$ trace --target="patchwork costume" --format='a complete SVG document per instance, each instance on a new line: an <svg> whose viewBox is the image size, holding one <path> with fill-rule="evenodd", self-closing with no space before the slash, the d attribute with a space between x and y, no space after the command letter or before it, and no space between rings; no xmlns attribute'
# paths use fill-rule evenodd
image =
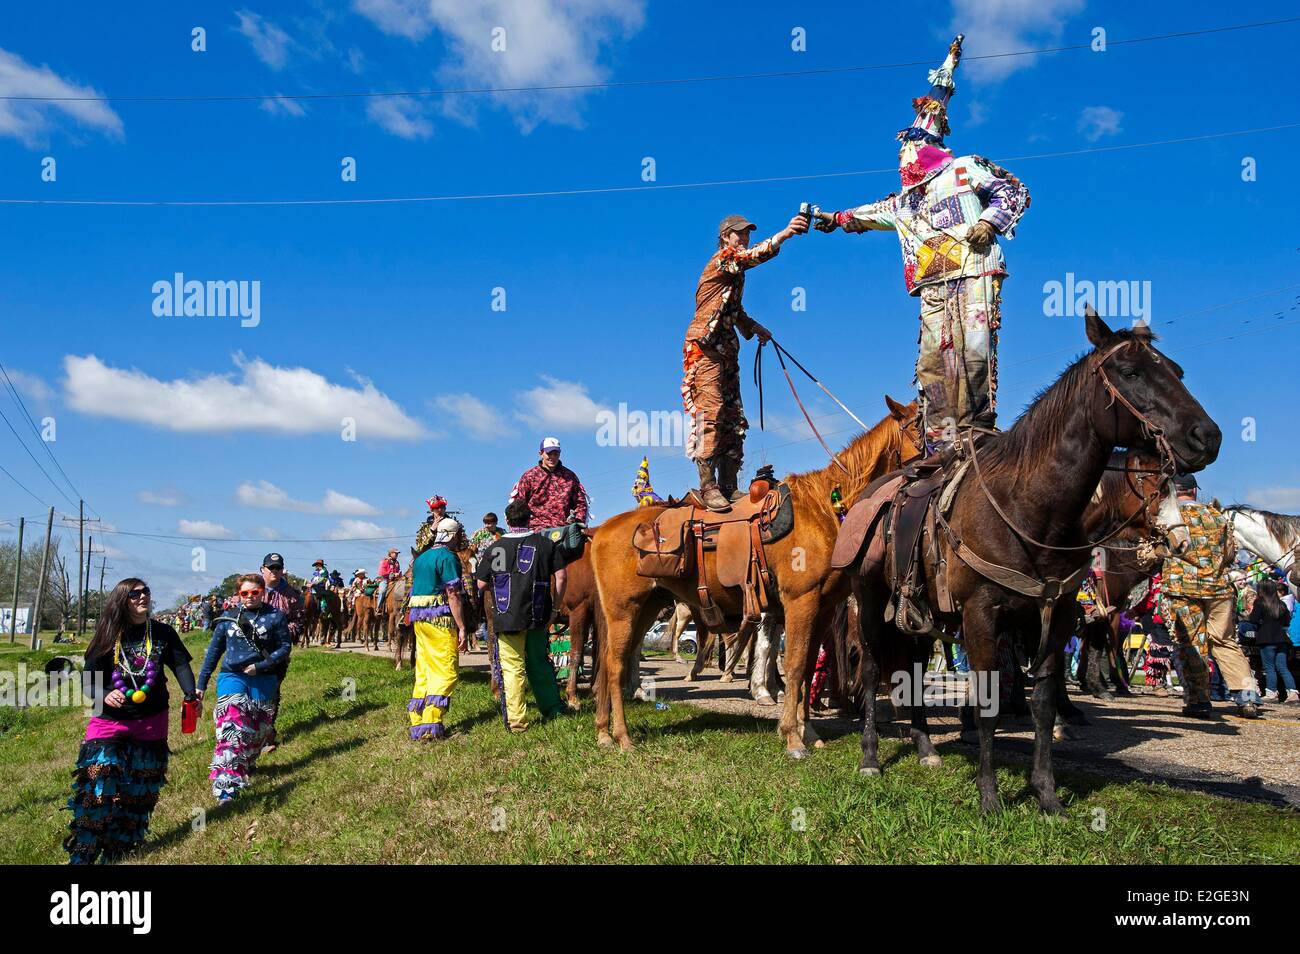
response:
<svg viewBox="0 0 1300 954"><path fill-rule="evenodd" d="M1255 700L1257 689L1251 668L1234 636L1235 593L1226 573L1233 556L1231 528L1224 513L1212 504L1180 501L1179 508L1191 539L1190 547L1180 556L1169 556L1164 560L1161 583L1161 614L1177 643L1188 706L1207 706L1210 701L1208 668L1201 655L1212 652L1227 685L1239 704Z"/></svg>
<svg viewBox="0 0 1300 954"><path fill-rule="evenodd" d="M744 310L742 300L746 271L779 255L781 245L770 238L748 248L726 247L719 249L706 263L697 285L695 313L685 335L681 392L688 425L685 447L687 457L697 462L704 482L705 469L717 469L717 484L725 495L736 489L737 476L743 463L745 436L749 426L743 410L738 359L740 347L737 330L748 340L753 338L759 326Z"/></svg>
<svg viewBox="0 0 1300 954"><path fill-rule="evenodd" d="M459 559L444 543L430 545L418 555L413 563L408 619L414 630L416 643L415 679L408 710L411 740L446 737L443 716L450 705L452 694L458 682L458 629L448 597L463 591Z"/></svg>
<svg viewBox="0 0 1300 954"><path fill-rule="evenodd" d="M912 102L917 112L913 125L899 132L901 192L854 209L834 213L834 224L847 232L890 229L897 233L902 253L906 291L920 300L919 348L915 374L927 441L932 450L953 442L957 429L971 427L992 428L996 422L997 356L1001 287L1007 272L997 235L1010 238L1031 201L1027 188L1014 175L985 158L972 155L954 157L942 138L949 132L946 107L955 90L953 75L960 61L962 36L956 37L941 68L930 72L931 91ZM990 225L996 235L986 249L975 248L968 240L978 222Z"/></svg>
<svg viewBox="0 0 1300 954"><path fill-rule="evenodd" d="M500 700L502 717L507 729L521 731L528 727L524 685L525 674L544 718L554 717L563 710L555 672L549 652L547 625L552 613L551 577L563 564L555 543L546 535L538 532L516 531L506 534L486 548L478 562L475 578L487 585L486 593L493 615L493 629L497 637L492 650L493 680L503 688Z"/></svg>
<svg viewBox="0 0 1300 954"><path fill-rule="evenodd" d="M221 801L230 799L246 788L262 749L272 741L278 705L281 668L287 664L292 645L286 618L281 612L266 605L253 609L243 608L217 621L200 672L198 687L205 689L209 679L219 662L222 668L217 674L217 699L214 711L216 742L209 776L214 797ZM252 675L244 671L251 664L256 670Z"/></svg>
<svg viewBox="0 0 1300 954"><path fill-rule="evenodd" d="M529 504L530 514L529 529L541 529L561 526L567 523L569 514L574 512L579 522L586 523L589 512L588 495L577 475L562 463L558 463L554 469L549 471L539 464L531 468L520 477L510 494L509 501L520 499Z"/></svg>

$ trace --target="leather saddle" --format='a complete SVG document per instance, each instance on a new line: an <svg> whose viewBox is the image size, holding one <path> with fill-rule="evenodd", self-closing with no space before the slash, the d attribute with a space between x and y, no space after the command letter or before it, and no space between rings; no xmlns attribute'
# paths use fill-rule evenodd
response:
<svg viewBox="0 0 1300 954"><path fill-rule="evenodd" d="M724 614L709 594L705 552L714 552L714 571L721 586L743 588L745 622L757 622L770 603L768 591L775 581L764 547L785 537L793 528L793 507L788 486L760 478L752 483L748 495L733 502L727 511L709 511L695 490L679 502L673 502L652 522L639 524L634 530L632 542L639 555L637 573L644 577L681 579L696 573L701 617L706 625L716 628L724 624Z"/></svg>
<svg viewBox="0 0 1300 954"><path fill-rule="evenodd" d="M934 631L933 615L925 597L928 564L932 569L941 613L956 609L947 585L947 567L937 543L936 520L947 509L970 461L948 453L881 476L865 489L849 511L840 527L832 557L832 567L843 568L861 561L864 573L870 574L884 567L893 591L884 618L905 633L921 636Z"/></svg>

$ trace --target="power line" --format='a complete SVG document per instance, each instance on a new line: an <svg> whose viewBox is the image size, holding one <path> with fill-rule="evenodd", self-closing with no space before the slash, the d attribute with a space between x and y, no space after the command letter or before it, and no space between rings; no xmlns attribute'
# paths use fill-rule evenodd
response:
<svg viewBox="0 0 1300 954"><path fill-rule="evenodd" d="M0 361L0 375L3 375L9 393L22 412L34 435L64 479L79 499L83 497L72 482L53 453L48 441L44 440L33 418L7 372L8 371Z"/></svg>
<svg viewBox="0 0 1300 954"><path fill-rule="evenodd" d="M659 183L633 186L584 188L502 193L483 193L339 199L183 200L33 199L1 198L0 204L9 205L147 207L251 207L379 205L559 197L665 191L841 178L890 173L897 174L897 166L862 170L700 181L684 183ZM1079 156L1205 141L1300 128L1300 121L1275 125L1158 140L1007 157L996 159L999 164Z"/></svg>
<svg viewBox="0 0 1300 954"><path fill-rule="evenodd" d="M845 74L933 66L933 58L905 62L686 77L543 85L374 91L346 91L299 94L252 94L113 96L56 96L12 95L0 96L0 101L70 102L165 103L304 101L551 92L569 92L682 85ZM1290 24L1300 22L1300 16L1272 20L1106 41L1106 47L1142 44ZM1091 42L1054 47L962 56L964 61L994 60L1093 49Z"/></svg>
<svg viewBox="0 0 1300 954"><path fill-rule="evenodd" d="M54 488L71 503L73 499L55 482L40 462L27 446L4 412L0 409L0 420L3 420L18 441L19 444Z"/></svg>
<svg viewBox="0 0 1300 954"><path fill-rule="evenodd" d="M6 469L0 465L0 472L3 473L21 489L44 506L49 506L43 499L39 497L15 477Z"/></svg>

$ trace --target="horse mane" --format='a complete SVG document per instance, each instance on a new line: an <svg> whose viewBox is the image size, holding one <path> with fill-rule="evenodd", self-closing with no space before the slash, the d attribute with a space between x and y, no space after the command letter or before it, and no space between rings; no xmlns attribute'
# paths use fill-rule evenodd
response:
<svg viewBox="0 0 1300 954"><path fill-rule="evenodd" d="M833 462L820 469L789 475L786 479L793 493L804 495L831 513L830 494L838 484L844 503L849 506L877 475L877 462L892 451L901 451L902 433L893 415L888 415L869 429L858 435L836 455L847 470L847 475Z"/></svg>
<svg viewBox="0 0 1300 954"><path fill-rule="evenodd" d="M1300 516L1283 514L1258 508L1244 504L1232 504L1227 509L1251 514L1258 517L1263 522L1270 533L1286 548L1294 547L1300 540Z"/></svg>
<svg viewBox="0 0 1300 954"><path fill-rule="evenodd" d="M981 465L987 461L989 470L1018 470L1024 461L1040 459L1058 439L1062 430L1073 423L1073 416L1089 384L1088 360L1097 350L1093 349L1080 355L1061 374L1056 381L1039 391L1009 429L996 435L981 447ZM1158 337L1145 325L1132 329L1123 329L1113 333L1116 345L1121 341L1149 345Z"/></svg>

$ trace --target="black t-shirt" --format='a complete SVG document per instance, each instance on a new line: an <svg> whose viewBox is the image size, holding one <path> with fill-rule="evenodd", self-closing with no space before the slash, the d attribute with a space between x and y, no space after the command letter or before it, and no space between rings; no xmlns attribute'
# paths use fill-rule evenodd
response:
<svg viewBox="0 0 1300 954"><path fill-rule="evenodd" d="M541 628L549 619L552 604L550 582L551 575L562 566L555 544L540 532L525 534L507 534L488 546L478 560L475 577L488 584L487 593L493 613L494 631L499 633Z"/></svg>
<svg viewBox="0 0 1300 954"><path fill-rule="evenodd" d="M166 669L182 669L189 679L181 678L182 683L188 681L189 687L182 686L183 691L193 692L193 676L190 667L191 655L175 630L169 625L153 620L149 625L149 632L152 638L154 658L158 660L158 673L152 688L148 691L146 701L138 705L129 701L116 709L105 706L102 714L116 719L142 719L166 710L169 704ZM84 668L85 673L101 673L104 694L113 691L114 650L111 644L105 653L95 656L87 655ZM133 651L143 651L147 624L131 625L123 639L124 647ZM128 695L132 686L131 676L126 676Z"/></svg>

